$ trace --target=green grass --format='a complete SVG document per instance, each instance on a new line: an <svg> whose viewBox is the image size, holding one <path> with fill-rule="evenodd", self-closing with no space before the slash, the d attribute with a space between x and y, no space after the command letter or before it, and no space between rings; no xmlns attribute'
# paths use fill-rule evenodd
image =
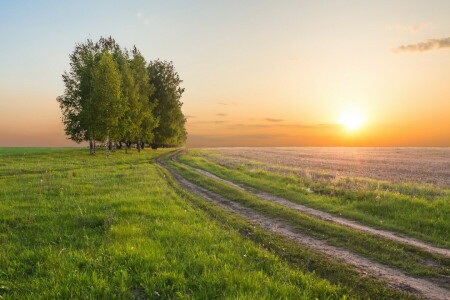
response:
<svg viewBox="0 0 450 300"><path fill-rule="evenodd" d="M20 154L24 155L31 154L35 154L39 153L46 152L60 151L70 149L75 149L77 148L63 147L0 147L0 155L16 155Z"/></svg>
<svg viewBox="0 0 450 300"><path fill-rule="evenodd" d="M389 288L383 282L361 275L351 267L310 249L285 237L263 230L243 218L199 197L189 193L182 189L178 185L171 177L166 170L162 170L166 175L170 183L180 196L194 204L194 205L208 214L208 216L218 221L224 229L238 232L242 235L256 243L261 247L273 252L291 264L301 269L310 271L342 287L347 287L350 291L350 295L365 299L400 299L413 298L411 295Z"/></svg>
<svg viewBox="0 0 450 300"><path fill-rule="evenodd" d="M304 214L299 213L280 205L253 196L248 193L235 188L216 180L205 176L191 169L176 163L169 161L169 166L184 177L198 185L239 203L256 211L274 218L282 219L288 222L302 232L317 238L326 240L333 245L346 248L352 251L385 264L399 268L410 274L423 276L448 275L449 271L450 262L444 258L430 254L417 248L354 230L338 225L319 220ZM422 264L427 260L434 262L441 267Z"/></svg>
<svg viewBox="0 0 450 300"><path fill-rule="evenodd" d="M112 153L110 159L105 159L101 153L94 157L88 155L87 149L49 152L10 153L2 157L0 169L0 296L4 299L100 299L187 298L204 299L219 298L280 299L284 298L305 299L335 299L351 297L365 298L371 291L359 292L357 288L338 286L279 256L276 251L268 249L222 224L198 207L199 199L195 205L168 180L168 176L152 159L168 150L146 150L140 154L134 153L126 155L122 152Z"/></svg>
<svg viewBox="0 0 450 300"><path fill-rule="evenodd" d="M241 165L221 166L213 162L215 154L199 150L191 150L188 155L181 155L178 160L195 167L205 170L225 179L252 187L287 199L293 202L302 204L338 215L346 217L374 227L400 232L432 243L439 246L450 247L450 223L448 217L450 213L450 191L428 186L405 184L394 184L372 180L345 178L336 183L332 183L325 181L315 181L304 177L277 173Z"/></svg>

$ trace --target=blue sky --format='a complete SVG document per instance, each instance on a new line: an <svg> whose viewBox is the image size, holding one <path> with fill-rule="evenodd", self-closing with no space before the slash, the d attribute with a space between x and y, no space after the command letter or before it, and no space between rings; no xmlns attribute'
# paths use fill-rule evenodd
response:
<svg viewBox="0 0 450 300"><path fill-rule="evenodd" d="M223 134L224 140L240 134L261 136L261 132L248 128L232 129L234 125L256 123L269 119L281 119L287 125L333 123L338 119L336 111L349 105L365 112L370 124L381 126L399 121L405 127L419 111L424 114L422 123L438 112L427 108L430 100L447 110L450 92L448 86L450 61L448 48L424 53L395 53L391 50L401 45L415 44L432 39L442 39L450 36L450 1L151 1L1 1L0 5L0 120L0 133L4 140L10 140L8 124L13 120L28 120L17 127L17 133L24 138L17 145L47 143L58 145L67 145L62 132L57 104L54 99L63 92L61 73L68 68L68 56L76 43L111 35L122 45L128 47L137 46L147 59L161 58L173 61L183 79L186 90L184 111L190 118L188 127L192 137L198 141L214 134ZM417 107L416 111L401 114L405 104ZM296 132L289 137L289 141L312 133ZM274 138L290 134L271 133ZM424 140L417 140L418 144L429 143ZM323 136L336 134L327 132Z"/></svg>

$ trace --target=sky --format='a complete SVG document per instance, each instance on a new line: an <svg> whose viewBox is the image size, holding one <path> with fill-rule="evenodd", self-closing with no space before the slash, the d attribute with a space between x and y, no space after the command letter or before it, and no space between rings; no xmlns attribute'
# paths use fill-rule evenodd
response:
<svg viewBox="0 0 450 300"><path fill-rule="evenodd" d="M183 111L187 118L188 147L252 146L450 146L450 1L411 0L407 1L275 1L271 0L243 1L24 1L0 0L0 146L77 146L64 136L60 113L56 98L64 92L61 74L69 68L69 56L75 45L89 39L97 40L101 36L112 36L120 45L130 48L135 45L148 60L159 58L172 61L184 82ZM351 131L345 123L352 116L360 119L361 126Z"/></svg>

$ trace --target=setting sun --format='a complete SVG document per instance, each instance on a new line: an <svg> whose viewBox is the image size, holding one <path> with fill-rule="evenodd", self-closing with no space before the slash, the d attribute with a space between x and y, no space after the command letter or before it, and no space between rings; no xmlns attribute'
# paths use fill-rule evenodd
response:
<svg viewBox="0 0 450 300"><path fill-rule="evenodd" d="M355 111L346 111L341 114L339 121L347 130L352 131L360 128L363 124L365 119L363 114L359 112Z"/></svg>

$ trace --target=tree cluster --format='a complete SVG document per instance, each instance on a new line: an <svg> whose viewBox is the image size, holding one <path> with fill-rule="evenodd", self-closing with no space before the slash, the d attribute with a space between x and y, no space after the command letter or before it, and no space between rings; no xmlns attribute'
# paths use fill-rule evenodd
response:
<svg viewBox="0 0 450 300"><path fill-rule="evenodd" d="M95 154L97 142L105 145L107 150L125 147L126 152L131 145L136 145L138 151L146 145L156 148L181 145L185 142L187 134L185 128L186 120L181 110L182 103L180 100L184 90L180 85L182 81L171 62L156 60L147 63L145 59L135 47L130 51L119 46L113 38L101 38L96 42L89 40L81 44L77 44L73 52L70 56L70 70L62 75L65 88L64 94L57 98L61 109L65 132L71 139L77 142L88 141L91 154Z"/></svg>

